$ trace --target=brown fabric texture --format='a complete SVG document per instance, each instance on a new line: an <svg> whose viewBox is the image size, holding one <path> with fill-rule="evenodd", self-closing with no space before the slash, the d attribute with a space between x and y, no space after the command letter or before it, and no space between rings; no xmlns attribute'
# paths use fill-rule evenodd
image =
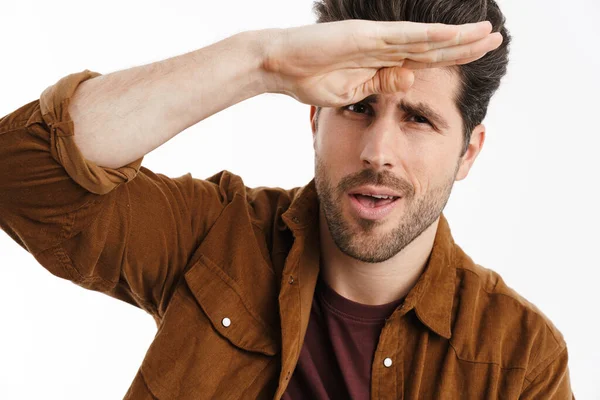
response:
<svg viewBox="0 0 600 400"><path fill-rule="evenodd" d="M279 399L284 393L300 354L309 320L319 268L318 200L313 181L300 188L247 188L240 177L225 170L204 180L188 174L172 179L141 166L142 158L118 169L105 168L85 160L74 142L75 129L66 109L78 84L100 74L87 70L66 76L44 91L40 97L0 119L0 227L51 273L90 290L99 291L149 312L159 328L125 399ZM551 322L533 305L509 288L498 274L475 263L453 240L446 218L442 215L429 262L418 282L383 325L373 360L370 383L372 399L572 399L564 338ZM383 365L386 358L393 360L390 367Z"/></svg>

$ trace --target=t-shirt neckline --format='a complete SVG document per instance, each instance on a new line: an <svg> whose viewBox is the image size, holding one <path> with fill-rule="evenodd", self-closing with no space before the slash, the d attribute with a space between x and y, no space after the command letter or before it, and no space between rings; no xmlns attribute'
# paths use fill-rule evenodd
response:
<svg viewBox="0 0 600 400"><path fill-rule="evenodd" d="M378 322L383 321L390 316L399 305L403 303L403 298L394 301L383 305L367 305L353 301L342 296L333 290L319 274L316 288L317 294L329 307L341 314L356 319L365 321Z"/></svg>

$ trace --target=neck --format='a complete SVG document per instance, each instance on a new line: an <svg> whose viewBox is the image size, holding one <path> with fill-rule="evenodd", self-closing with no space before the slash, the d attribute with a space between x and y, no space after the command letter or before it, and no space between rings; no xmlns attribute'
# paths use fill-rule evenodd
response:
<svg viewBox="0 0 600 400"><path fill-rule="evenodd" d="M436 235L439 218L400 252L391 258L381 263L367 263L353 258L341 252L333 240L323 215L321 215L320 222L321 254L321 274L326 283L335 291L342 296L355 302L367 305L377 305L386 304L405 297L415 284L425 268L433 247L434 240Z"/></svg>

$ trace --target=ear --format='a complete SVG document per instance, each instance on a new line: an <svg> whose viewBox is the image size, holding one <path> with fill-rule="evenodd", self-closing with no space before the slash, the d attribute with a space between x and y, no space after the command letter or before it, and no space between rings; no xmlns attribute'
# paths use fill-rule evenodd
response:
<svg viewBox="0 0 600 400"><path fill-rule="evenodd" d="M310 115L311 127L313 135L316 134L316 118L315 120L316 112L316 107L312 105L310 107Z"/></svg>
<svg viewBox="0 0 600 400"><path fill-rule="evenodd" d="M460 161L460 166L455 180L458 181L462 180L466 178L472 166L480 152L484 144L486 131L484 125L480 124L473 129L471 136L470 142L466 152Z"/></svg>

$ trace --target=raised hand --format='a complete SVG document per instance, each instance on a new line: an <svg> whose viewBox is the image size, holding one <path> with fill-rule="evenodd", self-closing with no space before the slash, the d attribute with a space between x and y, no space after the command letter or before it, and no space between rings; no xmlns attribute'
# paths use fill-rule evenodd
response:
<svg viewBox="0 0 600 400"><path fill-rule="evenodd" d="M289 95L301 102L317 106L334 107L355 103L372 94L404 91L410 88L414 80L412 69L433 68L463 64L479 59L502 43L501 33L491 33L491 24L486 21L472 24L458 25L431 24L407 22L385 22L361 20L346 20L291 28L264 31L268 39L267 52L263 67L272 83L270 91Z"/></svg>

